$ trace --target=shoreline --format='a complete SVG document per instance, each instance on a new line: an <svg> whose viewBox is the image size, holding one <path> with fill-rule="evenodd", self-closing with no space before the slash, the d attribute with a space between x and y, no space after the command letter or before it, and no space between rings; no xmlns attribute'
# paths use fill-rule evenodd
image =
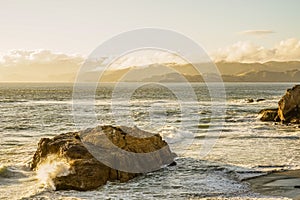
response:
<svg viewBox="0 0 300 200"><path fill-rule="evenodd" d="M253 192L256 192L265 195L277 197L286 197L298 200L299 198L300 200L300 169L296 170L291 170L276 172L272 172L266 175L264 175L245 180L244 181L250 184L250 186Z"/></svg>

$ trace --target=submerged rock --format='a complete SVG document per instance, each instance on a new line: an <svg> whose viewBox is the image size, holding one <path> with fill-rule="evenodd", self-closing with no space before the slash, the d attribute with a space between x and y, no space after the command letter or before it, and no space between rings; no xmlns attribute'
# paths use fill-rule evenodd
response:
<svg viewBox="0 0 300 200"><path fill-rule="evenodd" d="M67 133L58 135L52 138L42 138L38 144L38 148L33 157L31 164L31 169L39 171L46 165L55 166L59 163L64 162L64 169L56 169L58 173L52 173L51 180L52 186L57 190L65 190L69 189L80 190L91 190L103 185L108 181L118 181L125 182L139 175L141 173L136 173L118 170L118 166L124 164L135 169L147 168L151 163L155 163L152 168L148 168L146 171L159 169L162 165L167 165L173 162L176 155L170 151L168 144L163 140L159 134L152 134L148 132L142 131L136 128L107 126L98 126L98 127L79 132ZM155 152L159 153L142 157L143 159L138 158L132 162L125 154L129 152L135 155ZM91 148L86 145L93 145L98 151L90 152ZM106 166L104 162L111 163L117 168ZM123 150L115 152L116 148ZM82 139L86 140L83 143ZM98 158L97 160L94 155Z"/></svg>
<svg viewBox="0 0 300 200"><path fill-rule="evenodd" d="M245 100L247 101L245 102L249 103L253 103L254 101L254 99L250 98Z"/></svg>
<svg viewBox="0 0 300 200"><path fill-rule="evenodd" d="M259 98L261 99L257 99L256 102L266 101L265 100L267 99Z"/></svg>
<svg viewBox="0 0 300 200"><path fill-rule="evenodd" d="M278 103L278 109L265 109L260 111L259 114L261 115L260 119L263 121L280 121L284 123L300 124L300 85L295 85L292 89L288 89L285 94L280 100Z"/></svg>

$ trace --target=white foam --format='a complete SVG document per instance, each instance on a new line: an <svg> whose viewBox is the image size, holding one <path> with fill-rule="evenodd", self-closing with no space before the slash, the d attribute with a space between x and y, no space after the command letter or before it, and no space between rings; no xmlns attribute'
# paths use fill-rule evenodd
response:
<svg viewBox="0 0 300 200"><path fill-rule="evenodd" d="M37 174L36 176L39 181L39 182L43 187L48 188L55 190L55 186L53 180L53 179L57 177L66 176L70 174L71 173L70 169L70 165L68 164L66 160L57 158L57 157L53 155L54 156L48 156L48 158L40 165L39 166L37 170Z"/></svg>

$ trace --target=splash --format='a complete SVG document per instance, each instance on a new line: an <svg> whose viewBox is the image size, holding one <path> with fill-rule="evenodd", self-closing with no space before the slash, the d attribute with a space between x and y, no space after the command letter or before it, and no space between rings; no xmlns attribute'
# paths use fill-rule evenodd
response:
<svg viewBox="0 0 300 200"><path fill-rule="evenodd" d="M53 179L57 177L66 176L70 174L71 173L70 168L70 166L65 159L60 159L55 156L48 156L46 160L38 167L37 171L37 175L36 175L42 187L47 188L49 188L55 190L55 183L54 185Z"/></svg>

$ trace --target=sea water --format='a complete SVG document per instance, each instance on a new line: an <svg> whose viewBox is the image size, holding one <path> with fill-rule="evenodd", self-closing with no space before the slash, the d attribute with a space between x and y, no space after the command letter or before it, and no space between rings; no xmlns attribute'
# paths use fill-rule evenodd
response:
<svg viewBox="0 0 300 200"><path fill-rule="evenodd" d="M293 83L225 83L226 99L226 111L217 116L212 115L213 111L212 102L209 90L205 84L200 83L191 85L198 101L180 101L171 89L175 87L181 96L189 95L185 84L149 84L139 88L133 93L128 101L122 101L112 100L114 92L114 85L108 84L99 84L94 99L94 116L100 124L127 124L119 119L130 120L128 125L132 125L161 134L170 144L172 150L178 155L176 166L169 167L153 172L145 174L126 183L112 182L96 190L84 192L72 191L54 191L54 186L50 178L57 175L65 175L69 174L67 163L61 160L53 164L49 163L36 172L30 171L29 164L36 149L39 139L45 137L52 137L61 133L79 130L74 118L73 101L73 85L60 83L55 84L37 83L1 83L0 89L0 199L190 199L213 198L234 198L238 199L261 198L270 198L252 192L249 186L242 180L270 171L286 169L300 169L300 128L259 121L258 112L264 108L277 108L280 97L284 94L286 89L292 87ZM201 156L201 149L204 141L213 140L213 146L205 157ZM185 105L189 113L182 114L182 109ZM124 87L121 91L125 94L128 88ZM247 99L255 99L250 104ZM257 103L256 99L266 99Z"/></svg>

